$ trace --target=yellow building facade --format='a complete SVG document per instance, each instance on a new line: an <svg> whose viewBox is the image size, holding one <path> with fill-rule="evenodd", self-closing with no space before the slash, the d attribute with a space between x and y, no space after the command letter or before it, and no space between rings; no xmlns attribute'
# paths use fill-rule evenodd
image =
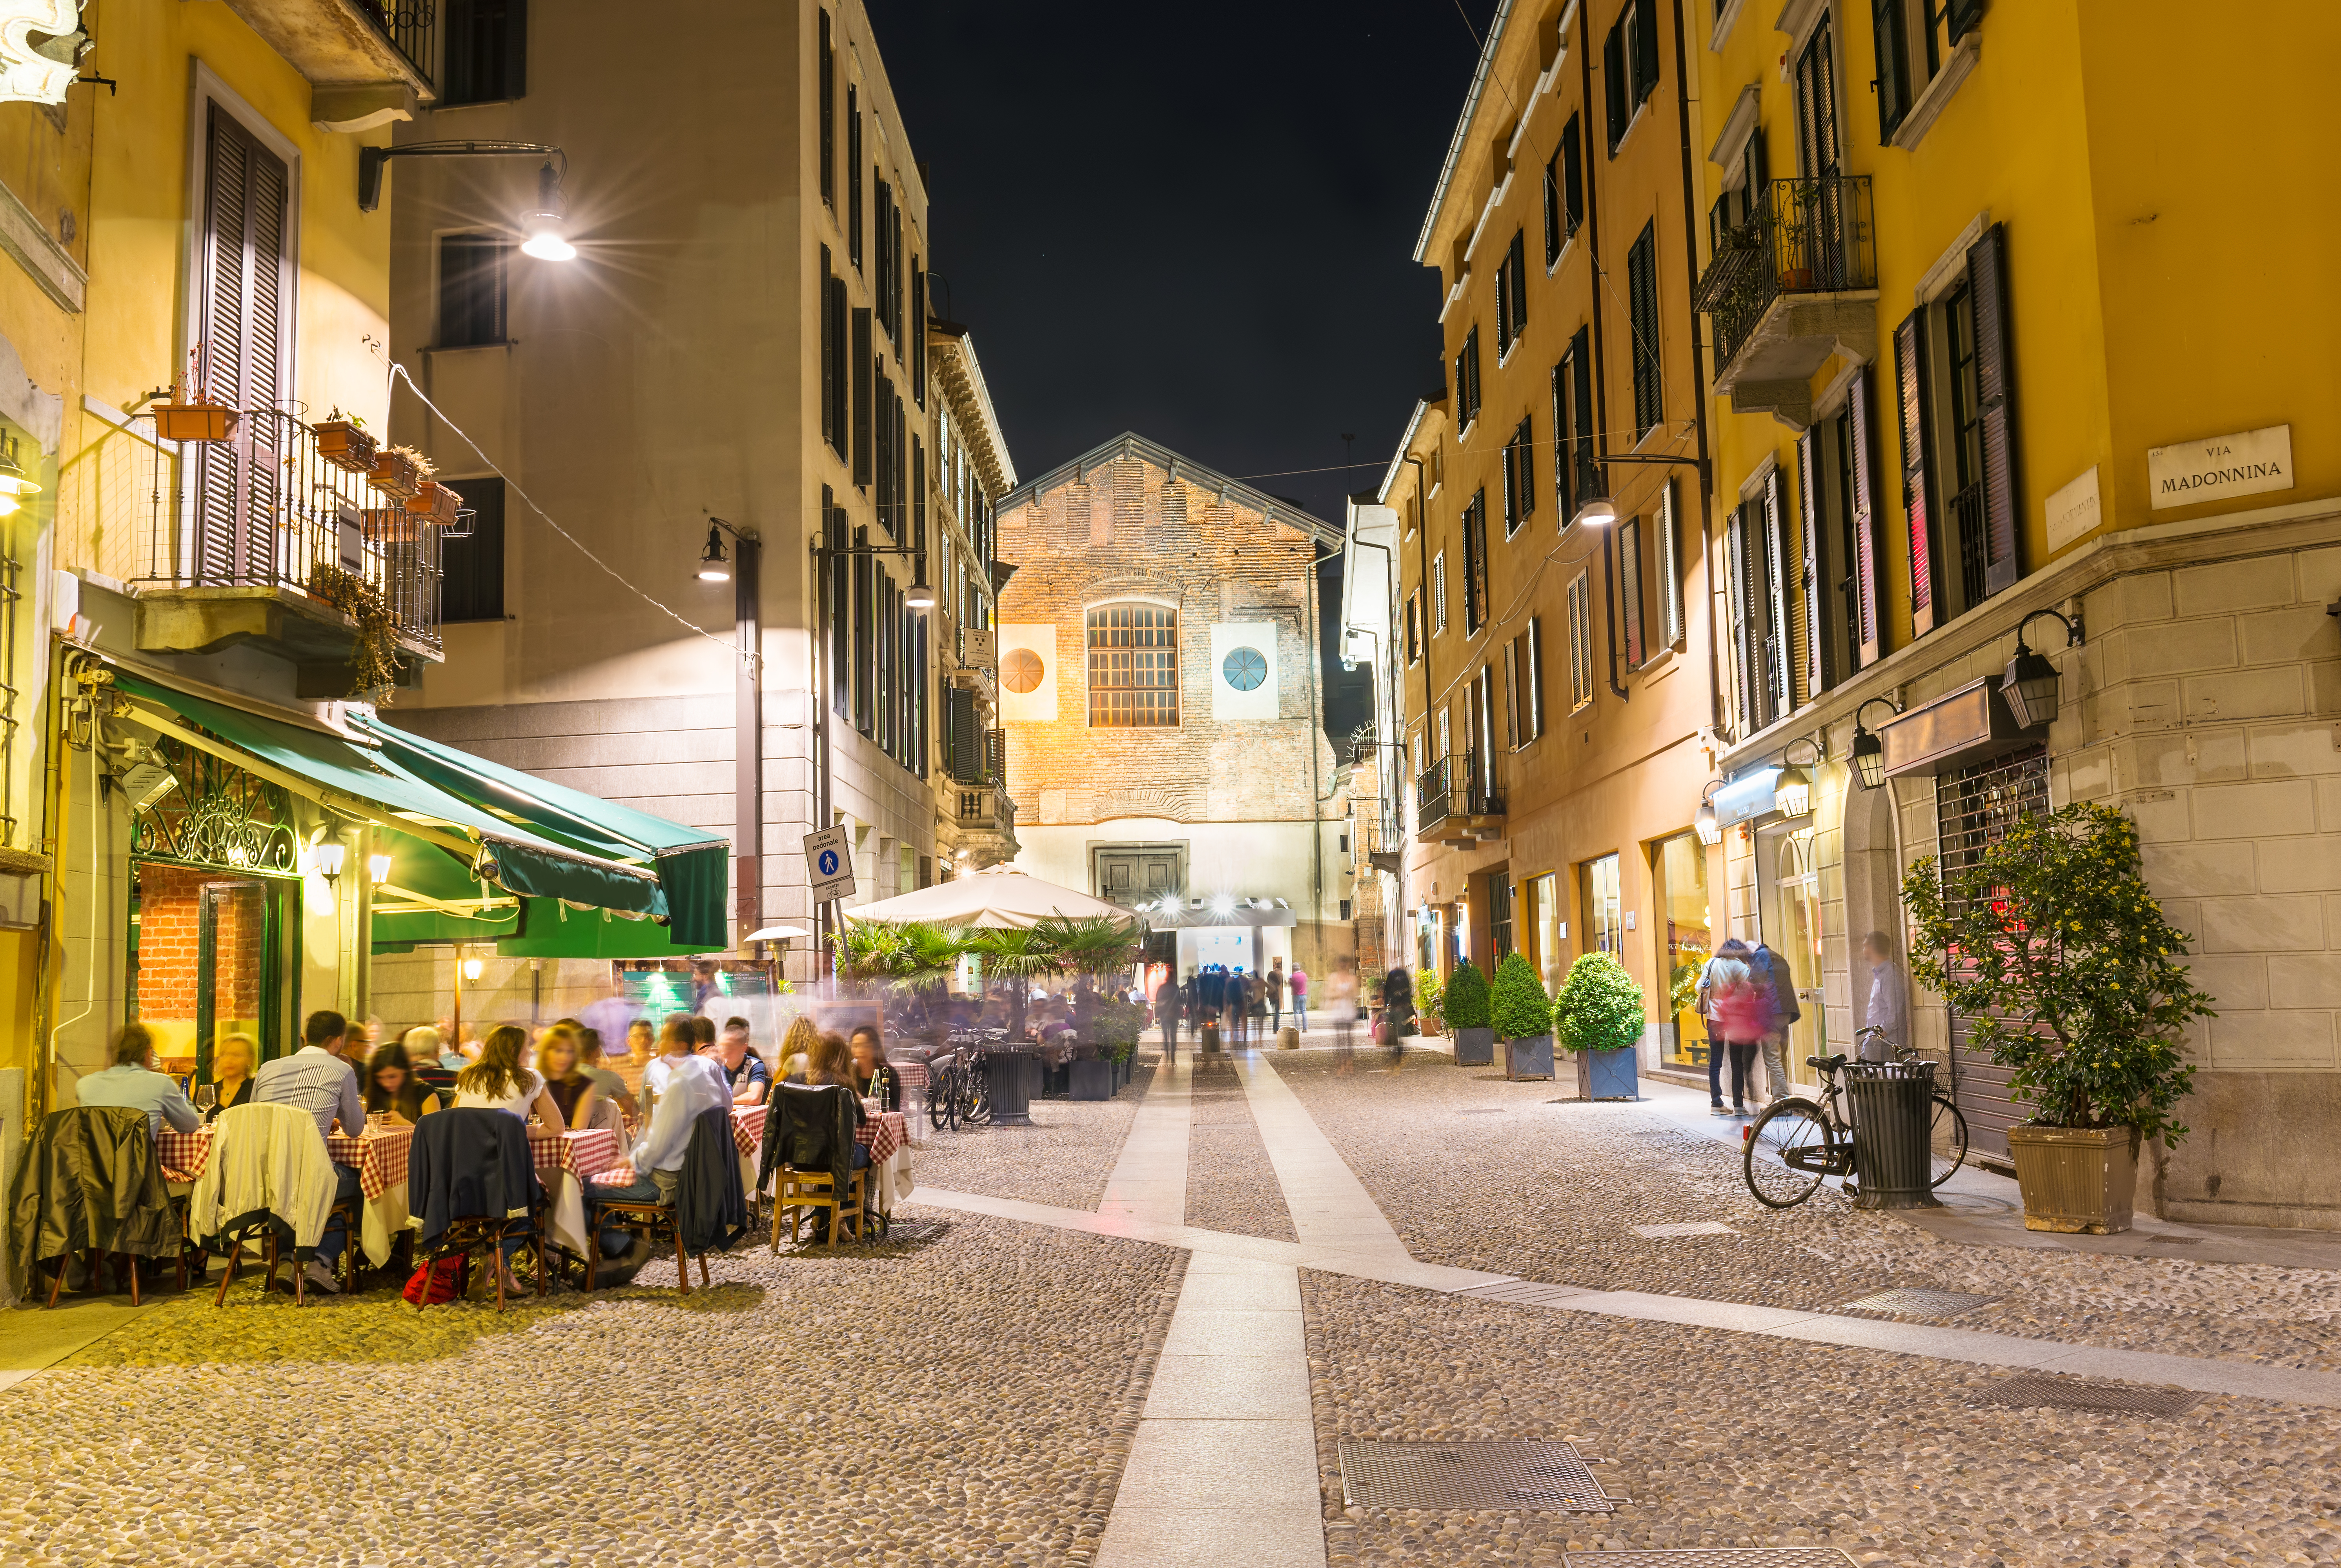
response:
<svg viewBox="0 0 2341 1568"><path fill-rule="evenodd" d="M2164 3L1725 4L1701 11L1694 134L1705 225L1697 292L1712 365L1714 623L1718 629L1722 919L1788 956L1808 1001L1788 1058L1849 1047L1868 1012L1867 932L1903 936L1897 881L1914 859L1971 856L2017 811L2093 799L2121 806L2141 825L2147 870L2220 1013L2196 1030L2189 1139L2151 1161L2152 1202L2165 1217L2332 1228L2341 1225L2341 1182L2296 1154L2341 1132L2341 637L2326 607L2341 597L2341 401L2325 362L2341 308L2318 283L2306 117L2341 20L2307 3L2273 6L2249 32L2187 26L2195 15ZM2004 1128L2023 1111L1938 997L1914 997L1911 1041L1943 1062L1984 1157L2005 1156ZM2061 672L2054 720L2027 727L1997 687L2023 633ZM1848 767L1861 729L1882 749L1883 783L1865 789ZM2235 91L2172 91L2164 54L2183 37L2192 82L2236 84ZM1811 809L1789 817L1775 786L1784 767L1809 776Z"/></svg>

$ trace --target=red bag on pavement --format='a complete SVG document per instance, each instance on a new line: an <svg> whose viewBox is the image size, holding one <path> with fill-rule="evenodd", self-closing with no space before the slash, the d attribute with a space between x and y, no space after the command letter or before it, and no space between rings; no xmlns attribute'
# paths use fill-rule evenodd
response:
<svg viewBox="0 0 2341 1568"><path fill-rule="evenodd" d="M417 1267L404 1286L403 1295L405 1302L419 1306L445 1304L455 1299L463 1259L460 1257L448 1257Z"/></svg>

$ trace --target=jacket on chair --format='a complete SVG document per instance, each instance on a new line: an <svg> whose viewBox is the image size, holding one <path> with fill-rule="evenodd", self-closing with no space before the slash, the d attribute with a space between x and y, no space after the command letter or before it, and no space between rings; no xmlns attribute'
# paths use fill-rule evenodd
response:
<svg viewBox="0 0 2341 1568"><path fill-rule="evenodd" d="M459 1107L427 1116L417 1125L410 1148L408 1179L409 1211L422 1220L418 1246L435 1246L453 1221L463 1218L517 1219L528 1217L541 1195L522 1118L502 1109Z"/></svg>
<svg viewBox="0 0 2341 1568"><path fill-rule="evenodd" d="M728 1251L747 1228L746 1201L730 1110L721 1107L702 1111L695 1121L681 1170L677 1194L677 1222L686 1252Z"/></svg>
<svg viewBox="0 0 2341 1568"><path fill-rule="evenodd" d="M22 1153L10 1196L10 1248L13 1276L23 1285L38 1260L87 1248L145 1256L169 1256L177 1246L177 1235L145 1111L129 1107L84 1107L53 1112L45 1117Z"/></svg>
<svg viewBox="0 0 2341 1568"><path fill-rule="evenodd" d="M851 1185L855 1132L864 1116L859 1098L845 1086L812 1087L786 1084L775 1085L765 1124L757 1182L760 1191L767 1186L774 1170L782 1166L800 1170L827 1170L834 1176L835 1191L842 1198Z"/></svg>

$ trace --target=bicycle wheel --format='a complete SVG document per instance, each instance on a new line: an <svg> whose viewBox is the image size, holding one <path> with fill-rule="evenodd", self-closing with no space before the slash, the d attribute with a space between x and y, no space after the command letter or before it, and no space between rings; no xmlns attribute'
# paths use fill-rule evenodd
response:
<svg viewBox="0 0 2341 1568"><path fill-rule="evenodd" d="M1743 1151L1743 1171L1751 1194L1768 1207L1787 1208L1807 1200L1827 1175L1840 1169L1840 1144L1834 1124L1818 1104L1803 1098L1787 1098L1769 1106L1752 1126Z"/></svg>
<svg viewBox="0 0 2341 1568"><path fill-rule="evenodd" d="M1939 1186L1963 1164L1967 1149L1967 1127L1963 1115L1950 1098L1938 1092L1932 1097L1932 1135L1930 1140L1930 1188Z"/></svg>
<svg viewBox="0 0 2341 1568"><path fill-rule="evenodd" d="M987 1125L990 1119L991 1110L988 1091L988 1075L981 1063L963 1066L961 1082L960 1115L961 1121L970 1126Z"/></svg>
<svg viewBox="0 0 2341 1568"><path fill-rule="evenodd" d="M931 1126L938 1131L955 1130L957 1121L956 1071L951 1065L944 1065L931 1070L927 1091L927 1111Z"/></svg>

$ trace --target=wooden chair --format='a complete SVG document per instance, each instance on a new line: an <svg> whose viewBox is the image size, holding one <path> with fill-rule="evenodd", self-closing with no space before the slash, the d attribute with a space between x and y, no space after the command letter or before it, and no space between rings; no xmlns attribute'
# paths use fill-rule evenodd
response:
<svg viewBox="0 0 2341 1568"><path fill-rule="evenodd" d="M236 1275L246 1241L255 1230L259 1232L265 1271L264 1293L274 1290L279 1265L292 1262L291 1275L296 1306L305 1306L305 1272L284 1253L284 1243L291 1235L289 1228L274 1216L265 1216L224 1234L217 1239L225 1244L227 1266L214 1303L221 1307ZM363 1197L336 1202L328 1212L327 1226L338 1216L345 1226L340 1267L343 1293L353 1294L355 1282L355 1260L363 1242ZM184 1290L184 1255L181 1265Z"/></svg>
<svg viewBox="0 0 2341 1568"><path fill-rule="evenodd" d="M771 1246L775 1254L780 1248L784 1224L791 1245L797 1245L800 1228L817 1212L825 1211L831 1216L828 1246L833 1252L847 1217L852 1218L854 1238L861 1239L867 1222L866 1169L852 1171L848 1192L842 1201L836 1192L834 1174L827 1168L802 1169L783 1165L778 1166L772 1216Z"/></svg>
<svg viewBox="0 0 2341 1568"><path fill-rule="evenodd" d="M600 1231L605 1226L640 1236L646 1248L662 1238L672 1244L678 1265L679 1294L688 1296L690 1255L682 1241L678 1206L652 1201L596 1200L588 1181L585 1203L588 1251L584 1289L589 1293L593 1289L601 1261ZM709 1267L703 1255L699 1259L702 1287L710 1287Z"/></svg>
<svg viewBox="0 0 2341 1568"><path fill-rule="evenodd" d="M417 1245L413 1252L416 1267L428 1266L455 1256L463 1260L453 1300L459 1300L468 1294L472 1255L483 1247L488 1250L492 1266L500 1260L501 1242L512 1239L514 1219L471 1216L452 1220L435 1245L426 1252ZM541 1219L543 1204L532 1203L526 1230L521 1233L530 1243L534 1257L536 1294L541 1299L548 1294L547 1243ZM496 1311L505 1311L503 1268L494 1265ZM427 1298L416 1304L418 1315L427 1303Z"/></svg>

